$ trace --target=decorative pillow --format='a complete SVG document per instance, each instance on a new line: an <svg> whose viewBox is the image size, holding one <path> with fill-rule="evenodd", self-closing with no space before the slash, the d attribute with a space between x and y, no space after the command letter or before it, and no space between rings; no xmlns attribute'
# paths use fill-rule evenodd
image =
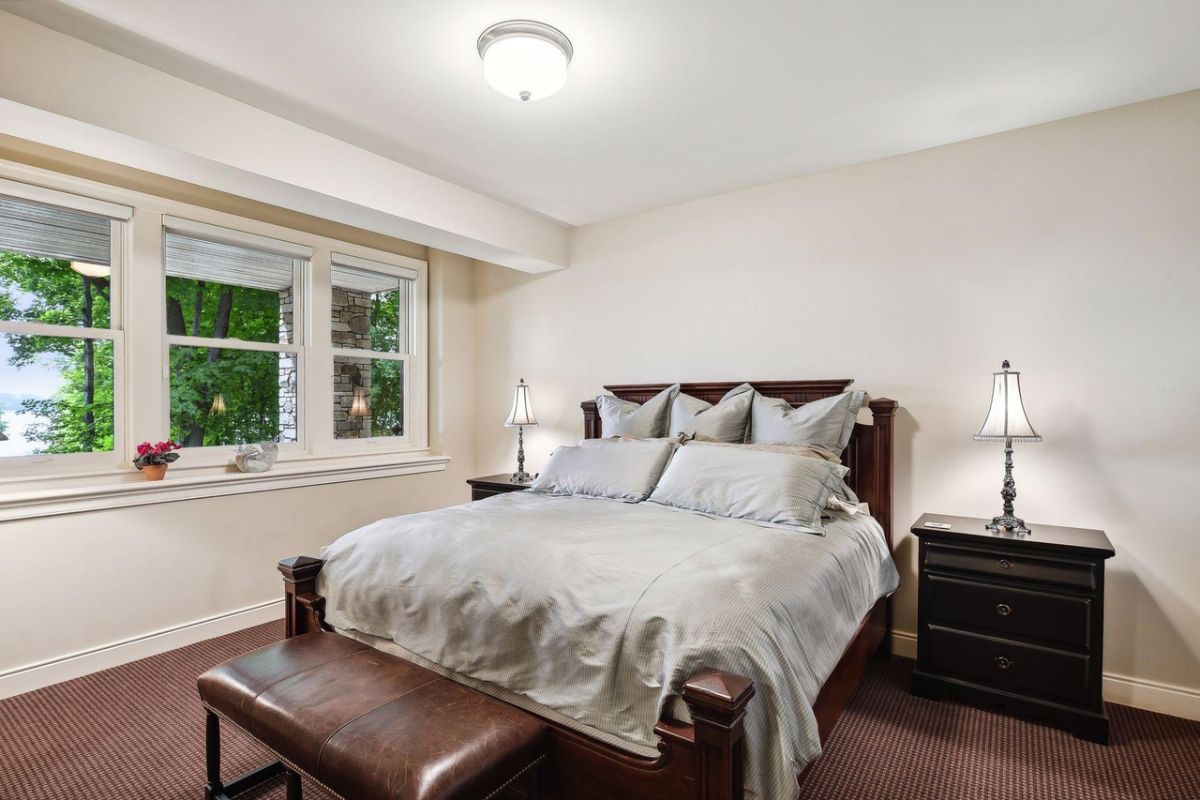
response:
<svg viewBox="0 0 1200 800"><path fill-rule="evenodd" d="M810 444L755 444L747 443L743 444L722 442L710 438L702 434L697 434L691 439L681 442L682 444L719 446L795 455L820 459L836 463L842 463L839 455L818 445Z"/></svg>
<svg viewBox="0 0 1200 800"><path fill-rule="evenodd" d="M852 391L794 408L784 400L755 394L751 414L751 442L757 444L812 444L839 454L843 453L852 432L858 412L867 394L861 391Z"/></svg>
<svg viewBox="0 0 1200 800"><path fill-rule="evenodd" d="M837 489L847 471L844 466L820 459L744 448L688 445L678 449L649 498L650 502L726 517L799 527L815 533L822 533L820 518L829 496Z"/></svg>
<svg viewBox="0 0 1200 800"><path fill-rule="evenodd" d="M668 433L673 436L683 433L693 436L703 436L708 440L732 443L745 442L751 407L755 392L749 384L743 384L731 390L715 405L686 394L678 394L671 406Z"/></svg>
<svg viewBox="0 0 1200 800"><path fill-rule="evenodd" d="M597 407L602 423L602 436L606 438L621 434L627 434L646 439L666 436L668 419L671 405L679 390L679 385L675 384L668 387L644 404L638 404L609 395L601 395L596 398Z"/></svg>
<svg viewBox="0 0 1200 800"><path fill-rule="evenodd" d="M651 493L678 444L671 441L588 440L576 446L563 446L555 449L547 463L528 491L554 495L577 495L618 499L639 503Z"/></svg>

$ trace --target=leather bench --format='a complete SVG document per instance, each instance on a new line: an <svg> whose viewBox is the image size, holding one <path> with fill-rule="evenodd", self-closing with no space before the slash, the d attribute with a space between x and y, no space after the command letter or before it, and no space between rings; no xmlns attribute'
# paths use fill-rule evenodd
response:
<svg viewBox="0 0 1200 800"><path fill-rule="evenodd" d="M521 783L530 797L538 797L541 763L545 756L547 726L541 719L404 660L333 633L319 632L287 639L233 659L204 673L198 680L199 693L206 710L207 800L230 798L282 772L287 775L287 800L300 800L302 775L347 800L480 800L497 796L508 786ZM221 720L240 729L279 760L223 785L220 774L220 724Z"/></svg>

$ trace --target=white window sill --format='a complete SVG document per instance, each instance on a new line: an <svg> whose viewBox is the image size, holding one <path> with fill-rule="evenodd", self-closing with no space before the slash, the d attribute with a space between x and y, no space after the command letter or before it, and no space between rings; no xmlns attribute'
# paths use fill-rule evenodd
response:
<svg viewBox="0 0 1200 800"><path fill-rule="evenodd" d="M284 460L265 473L241 473L231 466L203 467L171 467L163 481L149 481L132 468L102 475L44 477L30 481L10 482L0 487L0 522L4 521L80 513L113 508L174 502L195 499L381 478L446 470L450 457L425 453L397 454Z"/></svg>

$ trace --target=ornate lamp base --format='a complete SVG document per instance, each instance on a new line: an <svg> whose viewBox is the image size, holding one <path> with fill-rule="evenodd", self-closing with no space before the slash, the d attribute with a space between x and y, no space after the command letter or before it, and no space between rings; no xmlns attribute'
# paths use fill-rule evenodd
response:
<svg viewBox="0 0 1200 800"><path fill-rule="evenodd" d="M1018 535L1029 535L1031 532L1022 519L1016 517L1011 514L1007 513L1000 516L994 517L991 523L986 525L986 529L994 531L1007 531L1015 533Z"/></svg>
<svg viewBox="0 0 1200 800"><path fill-rule="evenodd" d="M534 478L524 470L523 426L518 426L519 443L518 452L518 470L511 475L511 480L516 483L522 483L527 484L532 482Z"/></svg>
<svg viewBox="0 0 1200 800"><path fill-rule="evenodd" d="M1013 465L1012 439L1007 439L1005 443L1005 475L1001 495L1003 502L1003 514L993 518L992 522L985 526L988 530L997 531L1010 531L1020 536L1032 533L1022 519L1016 517L1014 513L1014 501L1016 497L1015 482L1012 475Z"/></svg>

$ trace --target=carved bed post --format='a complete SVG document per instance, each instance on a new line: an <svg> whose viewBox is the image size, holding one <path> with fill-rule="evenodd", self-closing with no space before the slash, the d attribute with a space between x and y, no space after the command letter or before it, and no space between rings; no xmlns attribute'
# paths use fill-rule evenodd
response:
<svg viewBox="0 0 1200 800"><path fill-rule="evenodd" d="M692 715L694 729L697 800L741 800L744 794L744 736L743 722L746 706L754 694L753 682L748 678L714 670L705 670L695 675L684 684L682 695Z"/></svg>
<svg viewBox="0 0 1200 800"><path fill-rule="evenodd" d="M600 438L602 433L601 428L601 421L598 414L598 408L595 400L588 400L581 403L581 408L584 414L584 438L589 439Z"/></svg>
<svg viewBox="0 0 1200 800"><path fill-rule="evenodd" d="M888 398L874 398L869 404L873 419L872 432L874 455L873 463L876 474L872 478L875 489L870 505L872 514L884 530L889 551L894 549L892 529L893 463L893 421L899 402ZM893 601L889 598L885 605L886 627L876 655L884 659L890 659L892 653Z"/></svg>
<svg viewBox="0 0 1200 800"><path fill-rule="evenodd" d="M281 560L277 567L284 577L286 637L288 638L324 629L324 607L325 599L316 593L316 578L324 564L322 560L304 556L297 556Z"/></svg>

